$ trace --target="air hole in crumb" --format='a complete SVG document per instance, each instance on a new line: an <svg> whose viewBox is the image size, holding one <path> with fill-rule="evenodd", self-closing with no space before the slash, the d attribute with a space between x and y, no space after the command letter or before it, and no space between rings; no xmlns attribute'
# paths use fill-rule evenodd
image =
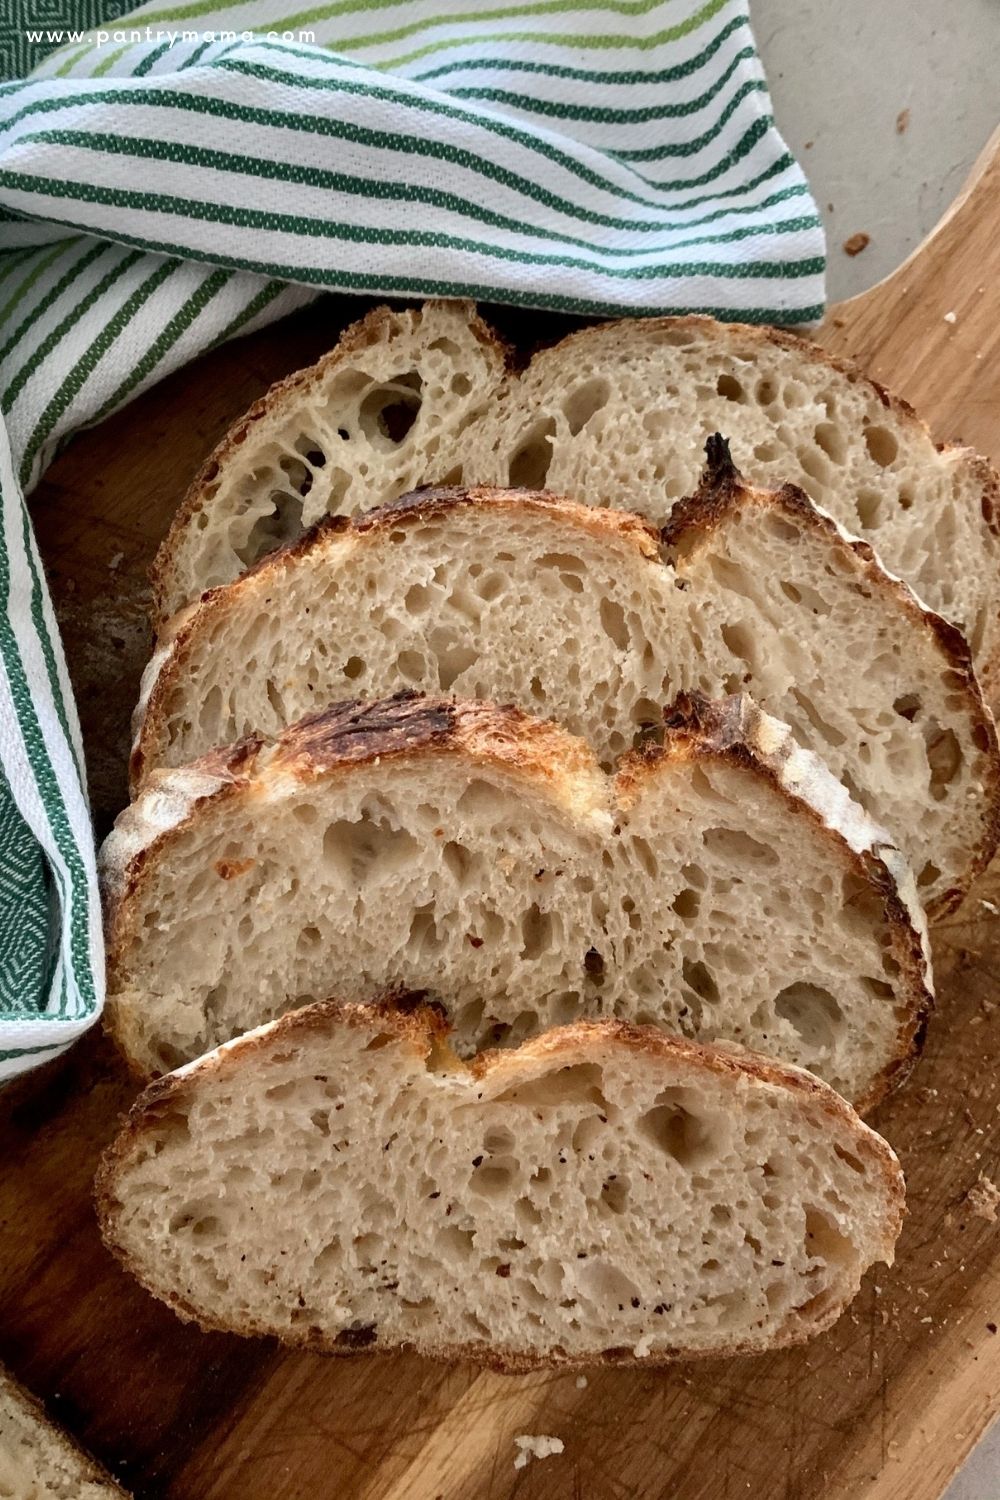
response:
<svg viewBox="0 0 1000 1500"><path fill-rule="evenodd" d="M302 530L303 503L301 495L275 490L269 496L272 508L269 514L260 517L253 525L244 544L234 549L241 562L248 566L269 552L297 538Z"/></svg>
<svg viewBox="0 0 1000 1500"><path fill-rule="evenodd" d="M472 857L466 847L454 841L447 841L441 849L441 856L444 863L457 883L462 887L468 883L472 862Z"/></svg>
<svg viewBox="0 0 1000 1500"><path fill-rule="evenodd" d="M470 1189L483 1197L500 1197L509 1193L513 1172L512 1165L493 1163L480 1166L473 1170L470 1180Z"/></svg>
<svg viewBox="0 0 1000 1500"><path fill-rule="evenodd" d="M673 910L685 921L694 920L698 916L701 900L700 894L690 887L686 887L678 893L672 904Z"/></svg>
<svg viewBox="0 0 1000 1500"><path fill-rule="evenodd" d="M610 395L610 385L604 377L595 377L574 388L564 402L563 409L571 435L576 436L596 413L606 405Z"/></svg>
<svg viewBox="0 0 1000 1500"><path fill-rule="evenodd" d="M947 789L957 776L961 766L962 758L961 749L955 732L950 728L943 728L931 717L923 728L930 771L930 790L932 798L937 801L945 800Z"/></svg>
<svg viewBox="0 0 1000 1500"><path fill-rule="evenodd" d="M744 405L747 401L747 394L741 382L729 373L721 373L718 378L716 385L717 393L729 401Z"/></svg>
<svg viewBox="0 0 1000 1500"><path fill-rule="evenodd" d="M630 1192L630 1184L628 1178L619 1174L615 1174L606 1179L601 1188L600 1197L601 1202L615 1214L623 1214L626 1208Z"/></svg>
<svg viewBox="0 0 1000 1500"><path fill-rule="evenodd" d="M621 1270L595 1257L577 1264L575 1279L582 1294L596 1302L604 1304L613 1312L620 1308L630 1307L639 1294L639 1289Z"/></svg>
<svg viewBox="0 0 1000 1500"><path fill-rule="evenodd" d="M898 450L898 443L896 437L887 429L878 425L872 425L865 430L865 441L868 452L871 458L876 465L883 468L891 465L897 456Z"/></svg>
<svg viewBox="0 0 1000 1500"><path fill-rule="evenodd" d="M435 1238L436 1249L446 1258L455 1257L466 1260L472 1255L474 1246L474 1233L470 1230L465 1230L453 1225L447 1225L439 1230Z"/></svg>
<svg viewBox="0 0 1000 1500"><path fill-rule="evenodd" d="M910 722L914 721L922 706L920 695L911 693L896 698L893 703L893 708L896 714Z"/></svg>
<svg viewBox="0 0 1000 1500"><path fill-rule="evenodd" d="M423 585L414 584L406 592L403 603L406 611L412 615L419 615L429 610L434 602L435 596L431 589Z"/></svg>
<svg viewBox="0 0 1000 1500"><path fill-rule="evenodd" d="M522 917L521 926L522 946L520 958L534 962L553 947L553 921L550 913L541 911L536 903L532 903Z"/></svg>
<svg viewBox="0 0 1000 1500"><path fill-rule="evenodd" d="M398 446L406 439L416 420L421 406L422 379L417 372L409 372L369 391L360 405L359 414L361 430L372 445L383 449Z"/></svg>
<svg viewBox="0 0 1000 1500"><path fill-rule="evenodd" d="M710 1004L717 1003L719 999L719 992L716 982L704 962L685 958L682 963L682 972L684 981L693 992L700 999Z"/></svg>
<svg viewBox="0 0 1000 1500"><path fill-rule="evenodd" d="M835 1142L834 1148L835 1154L853 1171L860 1175L865 1175L865 1168L858 1157Z"/></svg>
<svg viewBox="0 0 1000 1500"><path fill-rule="evenodd" d="M849 1238L843 1234L828 1214L814 1206L807 1205L805 1209L805 1246L807 1254L818 1258L832 1265L852 1266L855 1258L853 1247Z"/></svg>
<svg viewBox="0 0 1000 1500"><path fill-rule="evenodd" d="M687 1106L689 1102L682 1090L669 1088L661 1092L654 1107L639 1119L636 1127L638 1134L686 1169L704 1164L712 1158L716 1150L714 1132L711 1123Z"/></svg>
<svg viewBox="0 0 1000 1500"><path fill-rule="evenodd" d="M702 838L705 849L727 862L737 865L748 863L758 868L775 867L780 862L778 853L774 848L763 844L741 829L718 827L705 829Z"/></svg>
<svg viewBox="0 0 1000 1500"><path fill-rule="evenodd" d="M819 448L825 453L832 463L838 466L843 465L846 459L846 443L842 432L839 427L831 423L819 423L814 431L814 440Z"/></svg>
<svg viewBox="0 0 1000 1500"><path fill-rule="evenodd" d="M603 1074L599 1065L590 1063L568 1065L507 1090L496 1096L495 1102L530 1107L560 1107L571 1104L594 1103L606 1114L609 1106L603 1092Z"/></svg>
<svg viewBox="0 0 1000 1500"><path fill-rule="evenodd" d="M858 490L855 500L855 506L859 522L863 529L874 529L879 523L883 496L874 489L863 487Z"/></svg>
<svg viewBox="0 0 1000 1500"><path fill-rule="evenodd" d="M798 1033L804 1044L813 1051L832 1047L843 1026L843 1013L835 997L822 987L806 982L795 982L781 990L775 998L774 1004L777 1015L788 1022Z"/></svg>
<svg viewBox="0 0 1000 1500"><path fill-rule="evenodd" d="M625 651L629 648L631 637L626 624L624 612L620 605L606 598L601 600L600 609L600 620L604 632L619 650Z"/></svg>
<svg viewBox="0 0 1000 1500"><path fill-rule="evenodd" d="M532 489L539 489L544 487L553 456L551 441L555 433L555 420L550 416L536 422L526 433L510 461L508 472L508 481L511 486Z"/></svg>

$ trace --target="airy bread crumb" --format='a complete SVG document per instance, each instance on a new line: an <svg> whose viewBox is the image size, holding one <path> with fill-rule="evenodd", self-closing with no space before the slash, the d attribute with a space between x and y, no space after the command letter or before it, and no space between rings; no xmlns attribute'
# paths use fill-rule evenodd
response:
<svg viewBox="0 0 1000 1500"><path fill-rule="evenodd" d="M519 1040L567 1020L604 1015L663 1026L702 1040L726 1040L808 1067L865 1108L908 1070L928 1006L924 924L912 875L887 834L867 817L817 758L800 749L789 729L744 698L679 700L662 746L626 759L615 779L602 773L584 742L514 708L406 694L368 704L341 704L288 728L273 746L248 740L186 768L158 773L103 845L102 868L108 905L109 1021L131 1059L146 1073L160 1072L335 987L347 1001L420 988L447 1008L460 1054Z"/></svg>
<svg viewBox="0 0 1000 1500"><path fill-rule="evenodd" d="M507 1372L562 1365L661 1363L689 1355L761 1350L799 1342L834 1322L874 1260L891 1260L903 1213L903 1175L891 1150L835 1093L806 1074L740 1052L699 1047L658 1031L606 1021L565 1025L513 1049L459 1062L435 1011L324 1003L305 1008L221 1048L148 1088L105 1157L95 1190L105 1238L140 1280L181 1314L209 1326L342 1353L412 1348L442 1359L470 1358Z"/></svg>

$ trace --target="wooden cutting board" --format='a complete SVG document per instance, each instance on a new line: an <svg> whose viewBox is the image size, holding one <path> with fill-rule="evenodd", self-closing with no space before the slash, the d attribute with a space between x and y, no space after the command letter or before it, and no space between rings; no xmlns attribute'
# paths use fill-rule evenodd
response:
<svg viewBox="0 0 1000 1500"><path fill-rule="evenodd" d="M669 1371L597 1371L582 1387L574 1373L502 1379L465 1365L443 1368L411 1356L338 1362L187 1328L119 1271L99 1243L89 1199L95 1160L134 1090L100 1037L0 1097L0 1355L142 1500L459 1500L576 1497L587 1500L935 1500L1000 1404L1000 1225L977 1215L967 1196L980 1174L1000 1179L1000 925L988 905L993 881L936 937L940 1006L923 1060L910 1086L875 1117L905 1162L910 1212L895 1269L870 1276L853 1308L830 1333L805 1348L766 1358L679 1366ZM187 480L224 428L273 380L318 355L360 309L356 300L330 298L277 328L218 351L175 376L72 446L52 468L32 504L79 698L100 832L124 800L128 718L147 651L145 569ZM829 349L853 355L918 406L941 439L960 437L1000 459L1000 140L947 220L897 275L829 315L820 336ZM565 1451L515 1472L515 1434L557 1435ZM522 344L563 331L567 320L496 316Z"/></svg>

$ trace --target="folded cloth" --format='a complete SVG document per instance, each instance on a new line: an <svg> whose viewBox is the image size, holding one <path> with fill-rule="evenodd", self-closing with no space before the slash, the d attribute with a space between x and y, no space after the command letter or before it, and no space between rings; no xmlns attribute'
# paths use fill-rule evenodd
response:
<svg viewBox="0 0 1000 1500"><path fill-rule="evenodd" d="M52 612L23 499L61 443L207 348L273 320L329 288L382 295L461 296L593 315L701 311L744 321L807 325L823 312L824 243L819 218L801 171L776 130L744 0L490 0L339 0L292 15L288 0L152 2L48 55L30 78L0 86L0 485L0 763L0 1079L54 1054L97 1017L103 997L103 955L79 731ZM70 0L70 6L92 18L95 0Z"/></svg>

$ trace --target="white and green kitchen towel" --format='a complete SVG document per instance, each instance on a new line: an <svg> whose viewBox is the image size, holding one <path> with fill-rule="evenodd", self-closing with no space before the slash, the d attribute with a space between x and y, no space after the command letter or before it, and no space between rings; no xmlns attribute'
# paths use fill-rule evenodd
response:
<svg viewBox="0 0 1000 1500"><path fill-rule="evenodd" d="M0 59L45 56L30 75L0 84L0 936L0 1079L56 1055L99 1016L104 984L99 905L77 717L24 496L66 439L216 343L261 326L329 289L379 295L460 296L595 315L700 310L725 318L806 326L823 312L823 232L803 175L777 131L744 0L345 0L311 6L274 0L154 0L122 16L123 0L13 0L15 20L0 22Z"/></svg>

